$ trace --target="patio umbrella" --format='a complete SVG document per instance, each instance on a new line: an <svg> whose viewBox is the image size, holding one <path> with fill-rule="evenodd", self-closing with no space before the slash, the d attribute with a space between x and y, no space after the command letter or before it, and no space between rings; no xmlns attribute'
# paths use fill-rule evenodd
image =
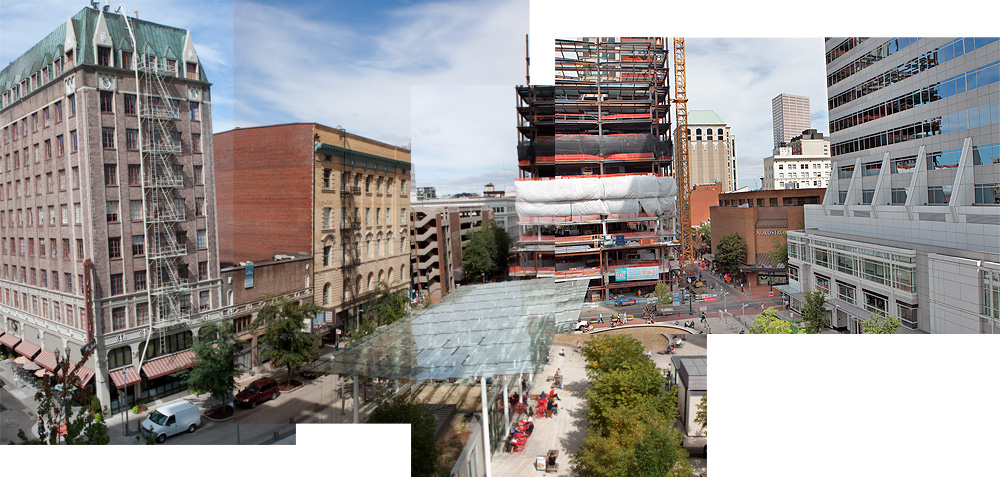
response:
<svg viewBox="0 0 1000 477"><path fill-rule="evenodd" d="M47 370L43 369L39 369L34 373L36 377L43 378L49 376L53 376L53 374Z"/></svg>
<svg viewBox="0 0 1000 477"><path fill-rule="evenodd" d="M14 359L15 363L19 365L24 365L32 361L29 360L29 359L23 356L19 356Z"/></svg>
<svg viewBox="0 0 1000 477"><path fill-rule="evenodd" d="M41 369L41 367L37 364L33 362L29 362L23 366L23 370L24 369L28 371L33 371Z"/></svg>

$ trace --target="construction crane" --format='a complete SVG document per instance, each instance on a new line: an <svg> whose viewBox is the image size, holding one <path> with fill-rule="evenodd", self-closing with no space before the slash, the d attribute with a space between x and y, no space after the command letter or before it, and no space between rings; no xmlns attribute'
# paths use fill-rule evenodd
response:
<svg viewBox="0 0 1000 477"><path fill-rule="evenodd" d="M676 133L675 138L677 147L676 162L676 174L678 189L678 213L680 221L679 227L681 250L685 271L691 265L694 258L690 203L691 186L690 185L689 150L687 111L685 53L685 38L676 36L673 40L674 48L674 98L676 118Z"/></svg>

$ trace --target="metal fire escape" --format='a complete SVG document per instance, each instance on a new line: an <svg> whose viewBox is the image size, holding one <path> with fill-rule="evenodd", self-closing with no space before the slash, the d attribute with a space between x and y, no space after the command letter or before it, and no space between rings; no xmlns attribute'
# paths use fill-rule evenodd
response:
<svg viewBox="0 0 1000 477"><path fill-rule="evenodd" d="M356 185L351 185L345 179L341 186L341 201L344 212L341 226L343 253L344 260L342 270L344 277L345 288L353 285L354 288L346 290L344 294L344 308L346 309L360 297L357 293L360 289L354 281L361 261L359 233L361 229L360 218L357 214L355 198L361 196L361 189L357 182L359 176L354 175Z"/></svg>
<svg viewBox="0 0 1000 477"><path fill-rule="evenodd" d="M177 76L176 65L169 69L154 56L136 51L136 81L139 124L139 147L140 151L146 250L147 289L151 331L157 332L160 343L159 353L164 353L167 328L186 319L190 315L189 288L187 277L182 277L180 270L181 258L187 255L186 246L178 235L185 218L183 200L179 192L183 185L182 167L177 156L183 151L177 124L179 113L178 89L171 81ZM133 43L137 44L130 19L124 15ZM140 367L145 356L140 357Z"/></svg>

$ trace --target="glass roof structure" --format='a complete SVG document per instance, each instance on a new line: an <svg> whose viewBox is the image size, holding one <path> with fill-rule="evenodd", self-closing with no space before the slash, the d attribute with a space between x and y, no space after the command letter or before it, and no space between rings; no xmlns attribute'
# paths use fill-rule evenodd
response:
<svg viewBox="0 0 1000 477"><path fill-rule="evenodd" d="M587 280L557 283L551 278L465 286L447 295L440 301L356 341L338 355L332 363L332 373L387 379L438 380L536 373L542 371L554 334L572 329L578 319L588 284Z"/></svg>

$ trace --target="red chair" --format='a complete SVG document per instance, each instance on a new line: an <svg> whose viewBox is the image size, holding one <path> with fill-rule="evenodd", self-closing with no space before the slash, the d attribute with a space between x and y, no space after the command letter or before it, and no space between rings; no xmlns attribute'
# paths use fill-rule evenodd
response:
<svg viewBox="0 0 1000 477"><path fill-rule="evenodd" d="M546 417L546 408L545 406L540 404L536 410L536 416L539 417Z"/></svg>

